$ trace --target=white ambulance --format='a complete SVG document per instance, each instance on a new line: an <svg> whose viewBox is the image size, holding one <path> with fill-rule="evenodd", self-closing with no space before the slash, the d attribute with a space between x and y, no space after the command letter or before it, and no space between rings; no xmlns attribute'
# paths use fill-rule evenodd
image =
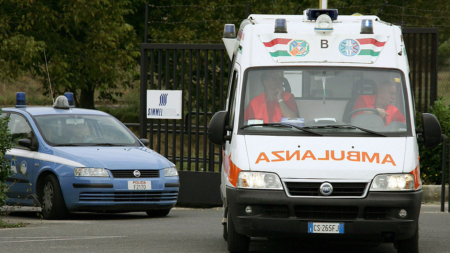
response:
<svg viewBox="0 0 450 253"><path fill-rule="evenodd" d="M281 238L286 237L308 240L354 240L375 243L393 242L399 252L418 252L418 222L422 196L418 147L418 138L428 147L439 145L441 138L441 128L436 118L430 114L422 114L422 129L416 129L414 102L410 83L408 61L400 27L382 21L376 16L339 16L336 9L308 9L301 15L251 15L242 22L236 38L233 25L225 25L223 40L232 61L230 72L226 109L215 114L209 124L208 137L214 143L223 145L223 156L221 190L224 210L224 236L230 252L248 252L251 237Z"/></svg>

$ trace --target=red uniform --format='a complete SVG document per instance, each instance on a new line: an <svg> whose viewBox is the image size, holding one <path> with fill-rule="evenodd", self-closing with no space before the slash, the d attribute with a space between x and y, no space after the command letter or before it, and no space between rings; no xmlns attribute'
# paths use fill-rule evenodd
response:
<svg viewBox="0 0 450 253"><path fill-rule="evenodd" d="M391 104L384 107L381 109L384 109L387 114L386 117L386 125L393 121L397 121L405 123L405 118L401 113L395 106ZM374 107L375 99L376 95L362 95L357 98L357 99L354 105L353 110L359 109L362 108L376 108ZM352 117L362 113L364 112L358 112L360 113L354 113Z"/></svg>
<svg viewBox="0 0 450 253"><path fill-rule="evenodd" d="M266 92L253 99L247 107L244 114L244 121L248 121L250 119L255 119L264 120L264 123L275 122L280 122L282 115L280 106L277 100L266 101ZM291 93L283 92L283 99L289 108L291 108L297 114L297 110L294 97Z"/></svg>

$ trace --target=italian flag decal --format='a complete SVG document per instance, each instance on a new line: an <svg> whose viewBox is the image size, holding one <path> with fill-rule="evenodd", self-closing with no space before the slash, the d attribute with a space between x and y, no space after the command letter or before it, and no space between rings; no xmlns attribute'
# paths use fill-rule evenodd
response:
<svg viewBox="0 0 450 253"><path fill-rule="evenodd" d="M341 53L345 56L365 55L374 56L378 56L380 53L386 42L387 41L379 41L373 38L365 38L363 39L356 39L356 41L352 39L347 39L342 41L339 46Z"/></svg>

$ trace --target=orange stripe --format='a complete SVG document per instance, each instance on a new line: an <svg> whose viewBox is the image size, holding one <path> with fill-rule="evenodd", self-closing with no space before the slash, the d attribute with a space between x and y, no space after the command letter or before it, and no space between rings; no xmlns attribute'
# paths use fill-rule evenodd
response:
<svg viewBox="0 0 450 253"><path fill-rule="evenodd" d="M223 152L223 167L227 175L228 179L233 186L236 187L237 183L238 175L240 171L243 171L235 165L232 161L231 158L231 152L229 156L225 156L225 152Z"/></svg>
<svg viewBox="0 0 450 253"><path fill-rule="evenodd" d="M414 170L409 173L412 174L414 178L415 188L416 189L418 189L422 183L420 177L420 170L418 165Z"/></svg>

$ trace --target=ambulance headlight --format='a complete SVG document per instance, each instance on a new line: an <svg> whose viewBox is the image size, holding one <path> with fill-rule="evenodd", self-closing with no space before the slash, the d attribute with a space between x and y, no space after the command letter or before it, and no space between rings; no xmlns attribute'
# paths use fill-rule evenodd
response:
<svg viewBox="0 0 450 253"><path fill-rule="evenodd" d="M170 168L165 168L164 171L165 177L173 177L178 176L178 173L176 167L168 167Z"/></svg>
<svg viewBox="0 0 450 253"><path fill-rule="evenodd" d="M413 174L386 174L384 175L377 175L374 179L371 186L370 190L373 191L408 191L415 190Z"/></svg>
<svg viewBox="0 0 450 253"><path fill-rule="evenodd" d="M241 171L238 177L237 188L258 189L267 189L282 190L283 188L280 179L278 175L274 173L252 172L245 172Z"/></svg>
<svg viewBox="0 0 450 253"><path fill-rule="evenodd" d="M102 168L75 168L74 172L75 176L80 177L109 177L109 175L106 169Z"/></svg>

